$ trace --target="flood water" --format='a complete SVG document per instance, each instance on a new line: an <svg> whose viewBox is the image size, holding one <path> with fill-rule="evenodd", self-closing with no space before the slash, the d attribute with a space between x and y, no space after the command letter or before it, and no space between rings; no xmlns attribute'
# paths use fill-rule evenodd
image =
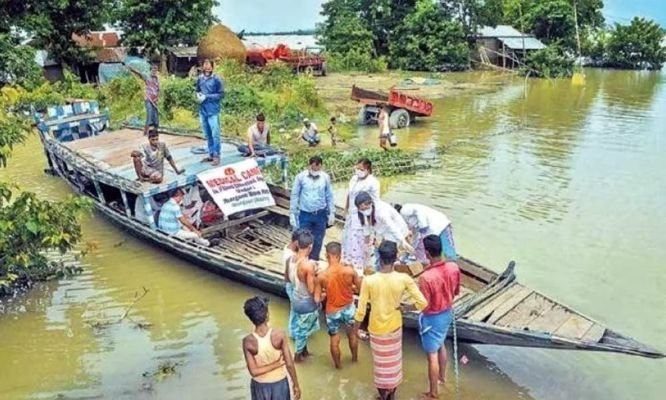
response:
<svg viewBox="0 0 666 400"><path fill-rule="evenodd" d="M666 351L666 173L666 73L591 71L584 87L573 87L569 81L511 81L490 94L457 96L437 102L436 116L399 133L400 146L442 154L442 166L411 177L382 180L383 196L390 201L427 203L445 212L452 219L459 252L500 272L511 259L516 261L519 280L629 336ZM41 285L21 298L0 302L0 399L249 399L249 380L239 343L251 327L242 313L242 302L258 291L219 277L137 241L96 215L84 219L85 240L97 247L85 260L89 264L82 276ZM460 371L460 399L662 399L666 390L666 361L611 354L461 345L459 350L470 360ZM327 335L322 330L309 345L316 357L297 367L305 399L373 399L370 353L362 343L359 363L352 366L347 355L343 371L333 371L329 360ZM15 151L8 170L0 170L0 179L11 180L49 199L61 199L71 193L63 183L42 173L45 164L35 136ZM415 398L426 389L425 361L415 334L405 334L405 381L398 391L400 400ZM150 292L132 308L129 319L98 330L90 323L120 318L144 286ZM288 304L271 296L271 324L285 328ZM165 362L176 362L176 374L163 377L149 375ZM451 368L442 398L453 398L455 387ZM361 142L375 143L376 131L361 130ZM153 324L149 329L136 329L135 321ZM473 79L493 79L479 72Z"/></svg>

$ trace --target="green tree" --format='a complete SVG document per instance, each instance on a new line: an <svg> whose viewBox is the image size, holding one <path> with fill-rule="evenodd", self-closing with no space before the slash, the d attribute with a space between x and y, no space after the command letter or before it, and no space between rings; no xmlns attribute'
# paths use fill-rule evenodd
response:
<svg viewBox="0 0 666 400"><path fill-rule="evenodd" d="M573 76L574 60L569 56L565 52L561 46L551 45L543 49L530 52L528 55L523 68L530 76L546 78L563 78Z"/></svg>
<svg viewBox="0 0 666 400"><path fill-rule="evenodd" d="M664 32L658 23L639 17L635 17L629 25L615 24L608 41L607 52L609 65L617 68L638 69L644 68L657 70L662 68L663 63L666 62L666 49L661 45L664 38Z"/></svg>
<svg viewBox="0 0 666 400"><path fill-rule="evenodd" d="M392 66L402 69L436 71L452 65L458 68L467 66L469 55L469 50L462 24L459 20L455 19L440 5L429 0L419 0L414 9L396 29L396 35L402 39L390 42L391 58Z"/></svg>
<svg viewBox="0 0 666 400"><path fill-rule="evenodd" d="M41 70L35 61L35 50L29 46L23 46L18 43L17 39L7 34L0 34L0 54L3 54L0 58L0 81L8 82L14 84L20 85L29 89L33 88L43 80L43 76Z"/></svg>
<svg viewBox="0 0 666 400"><path fill-rule="evenodd" d="M129 47L142 47L144 55L151 57L160 57L164 64L166 57L166 49L170 46L179 44L188 45L195 45L216 20L211 9L218 4L217 0L193 0L189 1L173 0L121 0L120 8L116 16L120 27L124 31L123 44Z"/></svg>

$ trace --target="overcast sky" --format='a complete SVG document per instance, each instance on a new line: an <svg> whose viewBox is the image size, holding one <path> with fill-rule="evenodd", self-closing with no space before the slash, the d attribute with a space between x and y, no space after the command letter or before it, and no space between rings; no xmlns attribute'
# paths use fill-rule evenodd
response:
<svg viewBox="0 0 666 400"><path fill-rule="evenodd" d="M312 29L317 21L321 18L319 14L321 5L325 0L220 0L220 6L215 10L222 23L237 31L244 30L249 31L269 32L302 29ZM605 0L604 14L609 22L615 22L626 23L635 15L643 16L656 19L662 26L666 26L666 0Z"/></svg>

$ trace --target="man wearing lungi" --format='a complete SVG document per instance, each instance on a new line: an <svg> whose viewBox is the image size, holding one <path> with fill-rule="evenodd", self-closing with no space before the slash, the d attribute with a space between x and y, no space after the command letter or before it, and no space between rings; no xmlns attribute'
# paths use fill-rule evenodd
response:
<svg viewBox="0 0 666 400"><path fill-rule="evenodd" d="M390 400L395 399L396 390L402 380L402 325L401 300L404 294L408 294L417 310L423 310L428 304L425 298L410 275L394 271L394 264L397 258L398 247L395 242L384 240L379 246L378 250L381 267L378 272L364 278L361 287L357 310L355 317L357 329L364 318L368 303L371 307L368 329L370 336L370 344L373 360L374 382L381 400Z"/></svg>
<svg viewBox="0 0 666 400"><path fill-rule="evenodd" d="M423 239L423 243L429 263L419 279L419 288L429 304L422 312L419 318L419 330L423 349L427 356L429 383L429 392L423 394L425 399L439 399L438 380L444 383L447 358L446 348L444 344L453 316L453 302L455 297L460 291L460 268L455 262L442 259L442 245L439 235L428 235Z"/></svg>

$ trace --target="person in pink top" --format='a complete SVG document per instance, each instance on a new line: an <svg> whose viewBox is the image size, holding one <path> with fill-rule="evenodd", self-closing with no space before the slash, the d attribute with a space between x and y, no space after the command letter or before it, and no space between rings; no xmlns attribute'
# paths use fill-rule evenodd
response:
<svg viewBox="0 0 666 400"><path fill-rule="evenodd" d="M427 355L429 383L429 392L423 394L425 399L439 399L438 380L444 383L447 358L446 348L444 344L449 328L454 317L453 309L454 299L460 292L460 268L455 262L442 259L442 245L440 237L436 235L429 235L422 239L429 263L419 279L419 288L429 304L422 312L419 318L419 331L423 348Z"/></svg>

